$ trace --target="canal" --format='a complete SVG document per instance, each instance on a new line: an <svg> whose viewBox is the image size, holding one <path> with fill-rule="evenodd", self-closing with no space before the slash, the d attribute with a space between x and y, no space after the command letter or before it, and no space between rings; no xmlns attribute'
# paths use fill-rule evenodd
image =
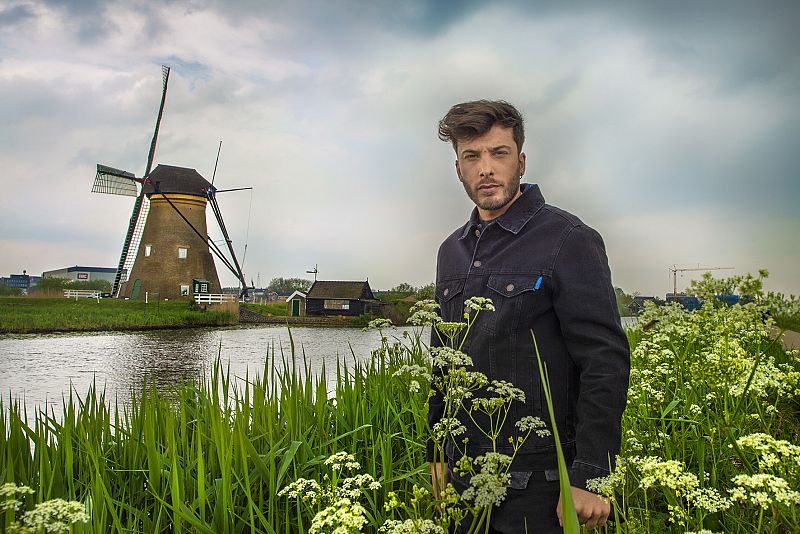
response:
<svg viewBox="0 0 800 534"><path fill-rule="evenodd" d="M284 326L271 325L217 329L192 329L139 332L0 336L0 395L5 406L17 399L27 407L29 415L46 406L51 413L60 416L62 396L69 395L70 389L82 397L93 382L106 392L107 399L126 402L132 391L141 390L146 381L153 381L161 391L182 381L203 377L218 356L224 365L229 365L232 376L241 378L262 374L268 357L274 350L276 367L281 368L283 359L292 365L291 340L295 344L294 359L299 367L305 358L313 374L318 374L324 365L328 372L329 389L333 386L337 358L349 362L371 359L371 351L380 345L380 332L338 327L325 328L293 327L290 331ZM403 328L385 330L384 335L402 337ZM426 331L422 338L427 341L430 335ZM631 324L625 317L622 324Z"/></svg>
<svg viewBox="0 0 800 534"><path fill-rule="evenodd" d="M216 329L163 330L143 332L1 336L0 341L0 390L5 406L11 398L22 400L30 413L44 406L60 416L62 395L69 394L70 388L80 396L84 395L93 381L106 391L107 398L127 401L131 391L141 390L146 381L153 381L161 391L182 381L202 377L219 356L224 365L230 365L231 374L240 378L262 374L268 357L274 349L276 367L281 367L284 359L291 365L292 359L291 341L295 346L295 363L301 367L304 355L314 374L319 373L323 365L332 371L334 380L337 358L351 362L371 358L371 351L380 345L380 334L376 331L363 331L357 328L326 328L292 327L291 332L283 325ZM401 336L402 329L386 329L386 336Z"/></svg>

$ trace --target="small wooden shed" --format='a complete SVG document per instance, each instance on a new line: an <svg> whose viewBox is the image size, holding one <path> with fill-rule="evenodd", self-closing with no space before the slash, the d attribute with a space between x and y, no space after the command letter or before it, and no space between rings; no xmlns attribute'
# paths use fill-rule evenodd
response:
<svg viewBox="0 0 800 534"><path fill-rule="evenodd" d="M367 281L315 281L306 296L306 315L327 316L357 316L368 313L380 314L380 304L376 299Z"/></svg>
<svg viewBox="0 0 800 534"><path fill-rule="evenodd" d="M306 316L306 294L299 291L295 291L286 299L287 307L287 316L295 317Z"/></svg>

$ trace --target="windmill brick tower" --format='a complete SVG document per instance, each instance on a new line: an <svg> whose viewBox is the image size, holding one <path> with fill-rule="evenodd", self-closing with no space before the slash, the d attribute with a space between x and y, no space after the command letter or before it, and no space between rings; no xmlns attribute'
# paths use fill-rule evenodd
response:
<svg viewBox="0 0 800 534"><path fill-rule="evenodd" d="M221 293L221 287L213 258L206 240L207 232L206 220L207 192L212 188L211 184L194 169L159 164L148 176L148 182L143 186L145 194L149 200L149 209L138 249L128 281L121 288L120 296L133 299L142 298L146 292L170 299L187 298L193 291L193 279L208 282L207 293Z"/></svg>

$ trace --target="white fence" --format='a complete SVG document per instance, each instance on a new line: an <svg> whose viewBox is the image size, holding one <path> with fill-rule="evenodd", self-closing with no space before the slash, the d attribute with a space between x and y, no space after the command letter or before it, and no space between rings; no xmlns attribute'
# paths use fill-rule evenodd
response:
<svg viewBox="0 0 800 534"><path fill-rule="evenodd" d="M101 292L96 290L78 290L64 289L64 297L69 298L75 298L76 300L79 298L94 298L99 299L101 295Z"/></svg>
<svg viewBox="0 0 800 534"><path fill-rule="evenodd" d="M199 304L216 304L226 302L237 302L239 298L235 295L229 294L196 294L194 298L195 302Z"/></svg>

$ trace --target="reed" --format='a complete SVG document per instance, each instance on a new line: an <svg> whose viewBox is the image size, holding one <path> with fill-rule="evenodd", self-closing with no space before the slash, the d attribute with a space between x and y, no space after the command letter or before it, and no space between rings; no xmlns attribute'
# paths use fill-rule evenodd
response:
<svg viewBox="0 0 800 534"><path fill-rule="evenodd" d="M74 526L74 532L196 532L221 533L244 532L305 532L311 519L291 501L276 496L279 489L298 477L321 478L323 459L336 451L351 450L361 465L385 486L403 492L424 480L424 465L425 397L411 393L403 383L392 376L392 370L412 360L423 365L421 350L411 351L387 340L371 362L340 363L314 376L303 353L282 354L271 346L260 376L234 377L218 359L202 381L182 384L167 392L158 392L152 384L139 391L128 404L111 403L95 385L81 399L73 393L63 399L63 420L44 413L27 414L18 400L0 404L3 414L0 430L0 471L3 481L32 487L36 492L25 500L24 510L53 498L80 501L92 512L89 524ZM369 494L372 524L383 523L383 489ZM332 392L326 389L328 373L336 373L336 387ZM12 518L7 511L4 524L9 525Z"/></svg>

